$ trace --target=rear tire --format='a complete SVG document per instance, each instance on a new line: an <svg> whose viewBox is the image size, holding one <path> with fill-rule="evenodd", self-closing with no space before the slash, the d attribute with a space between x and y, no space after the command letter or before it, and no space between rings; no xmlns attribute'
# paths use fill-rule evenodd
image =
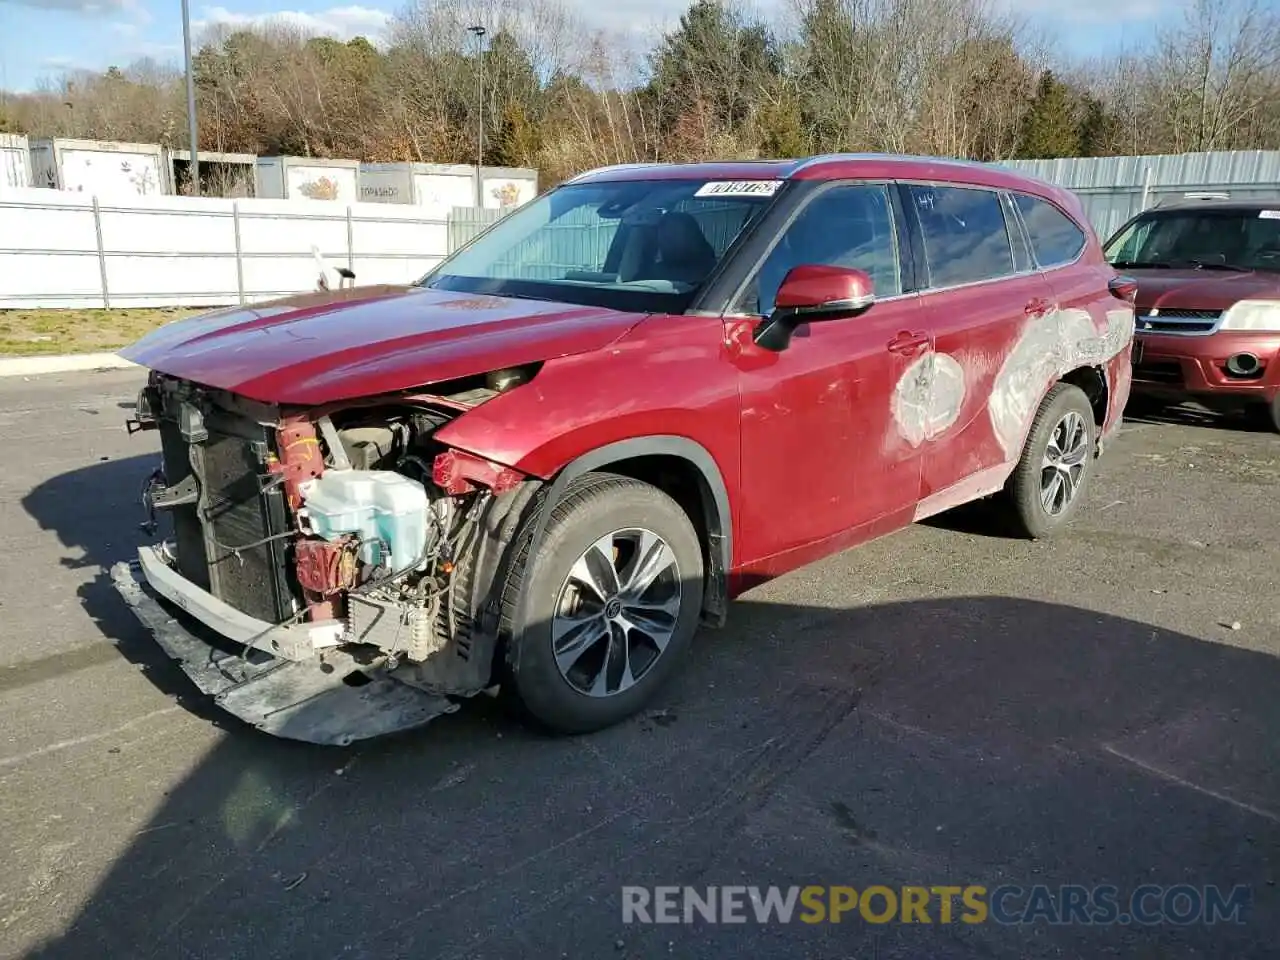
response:
<svg viewBox="0 0 1280 960"><path fill-rule="evenodd" d="M1046 395L1035 417L1020 459L1006 487L1012 517L1022 534L1034 539L1050 536L1072 521L1088 491L1096 451L1096 428L1093 411L1088 398L1080 388L1068 383L1058 383Z"/></svg>
<svg viewBox="0 0 1280 960"><path fill-rule="evenodd" d="M503 596L503 624L508 646L504 686L529 718L558 733L585 733L609 727L638 712L674 673L690 646L700 618L703 589L703 555L697 532L683 509L662 490L630 478L594 472L574 480L552 509L536 555L529 555L535 509L520 535L518 553ZM523 590L529 593L522 618L518 603Z"/></svg>
<svg viewBox="0 0 1280 960"><path fill-rule="evenodd" d="M1279 391L1269 404L1269 417L1272 428L1277 432L1280 432L1280 393Z"/></svg>

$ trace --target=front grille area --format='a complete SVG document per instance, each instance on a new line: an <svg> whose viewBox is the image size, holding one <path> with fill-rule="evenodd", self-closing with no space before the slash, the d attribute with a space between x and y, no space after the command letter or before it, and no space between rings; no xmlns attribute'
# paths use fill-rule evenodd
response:
<svg viewBox="0 0 1280 960"><path fill-rule="evenodd" d="M1159 308L1147 314L1138 316L1136 324L1137 331L1180 334L1207 334L1215 329L1221 316L1221 310L1177 308Z"/></svg>
<svg viewBox="0 0 1280 960"><path fill-rule="evenodd" d="M274 446L273 432L252 420L216 409L204 409L203 420L208 437L188 445L171 410L162 417L160 425L166 481L172 487L194 471L203 502L175 507L172 511L180 572L188 579L250 616L273 622L284 620L294 612L292 582L287 561L287 539L259 542L290 529L282 488L270 484L263 458Z"/></svg>

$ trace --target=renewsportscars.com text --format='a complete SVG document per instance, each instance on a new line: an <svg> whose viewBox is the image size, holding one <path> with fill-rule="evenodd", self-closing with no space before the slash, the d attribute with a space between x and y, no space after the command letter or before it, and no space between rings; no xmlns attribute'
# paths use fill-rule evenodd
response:
<svg viewBox="0 0 1280 960"><path fill-rule="evenodd" d="M873 924L1036 924L1130 925L1242 923L1251 899L1251 889L1239 885L1229 889L1183 884L1169 886L1143 885L1123 894L1116 886L1042 885L1027 887L1004 885L989 889L981 885L897 886L768 886L655 887L627 886L622 888L622 918L624 923L692 924L697 923L824 923L861 922Z"/></svg>

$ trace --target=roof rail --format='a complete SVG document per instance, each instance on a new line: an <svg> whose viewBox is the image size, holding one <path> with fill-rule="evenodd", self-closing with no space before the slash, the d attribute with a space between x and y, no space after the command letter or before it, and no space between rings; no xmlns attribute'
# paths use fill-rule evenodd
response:
<svg viewBox="0 0 1280 960"><path fill-rule="evenodd" d="M644 169L655 166L659 166L662 164L647 163L633 163L608 165L583 171L565 181L566 184L576 182L591 175L608 172L615 172L627 170Z"/></svg>
<svg viewBox="0 0 1280 960"><path fill-rule="evenodd" d="M1157 208L1207 202L1230 202L1231 196L1225 192L1188 192L1179 197L1173 197L1162 199L1156 204Z"/></svg>
<svg viewBox="0 0 1280 960"><path fill-rule="evenodd" d="M804 169L821 163L864 160L884 160L902 162L926 162L944 164L967 168L977 168L991 165L973 161L950 157L877 153L833 153L816 155L799 159L791 171L792 175Z"/></svg>

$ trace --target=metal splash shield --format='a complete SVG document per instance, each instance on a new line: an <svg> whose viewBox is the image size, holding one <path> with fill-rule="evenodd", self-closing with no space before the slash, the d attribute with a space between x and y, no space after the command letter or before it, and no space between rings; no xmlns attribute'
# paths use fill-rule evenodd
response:
<svg viewBox="0 0 1280 960"><path fill-rule="evenodd" d="M110 570L114 587L161 648L176 661L200 691L212 697L217 706L272 736L317 744L338 746L419 727L442 715L456 711L459 704L363 666L342 651L328 651L324 660L290 661L247 649L238 654L226 652L199 638L170 613L146 586L138 562L119 562Z"/></svg>

